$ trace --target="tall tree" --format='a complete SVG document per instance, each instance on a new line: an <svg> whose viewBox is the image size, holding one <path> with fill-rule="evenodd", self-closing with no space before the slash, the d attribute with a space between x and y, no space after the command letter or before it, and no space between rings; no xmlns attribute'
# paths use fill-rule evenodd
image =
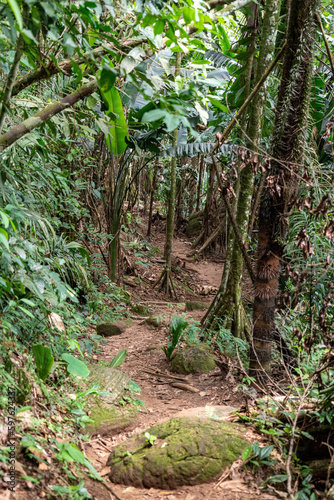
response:
<svg viewBox="0 0 334 500"><path fill-rule="evenodd" d="M228 326L232 326L234 334L238 337L243 337L246 331L249 336L250 330L242 302L241 295L242 280L244 263L241 249L233 231L231 231L227 252L227 256L220 289L209 311L205 325L210 328L216 326L216 318L230 318ZM259 82L274 54L278 23L280 0L266 0L262 26L260 48L256 68L255 83ZM245 245L247 239L249 218L251 207L254 184L254 173L252 169L253 165L250 160L240 172L237 191L238 198L236 205L236 220ZM261 135L263 116L266 100L268 80L255 96L250 107L246 145L248 149L253 150L256 154ZM250 49L251 58L248 62L248 68L246 84L249 94L250 81L252 73L255 38L257 31L257 9L253 7L253 22L249 19L248 24L252 34ZM242 124L246 123L246 112Z"/></svg>
<svg viewBox="0 0 334 500"><path fill-rule="evenodd" d="M174 155L171 160L170 183L171 181L168 202L168 210L166 226L166 235L165 252L164 256L166 260L165 268L155 285L159 284L161 282L160 288L165 290L167 295L176 295L172 279L172 252L174 232L175 209L176 201L176 171L177 159ZM175 77L180 76L181 64L181 54L180 52L176 54L175 71ZM172 146L176 148L177 144L178 131L176 128L173 132Z"/></svg>
<svg viewBox="0 0 334 500"><path fill-rule="evenodd" d="M308 122L311 83L313 71L313 53L316 30L315 15L320 0L294 0L291 4L286 46L281 83L278 98L271 151L273 159L265 188L261 197L259 217L258 250L253 317L253 346L250 357L250 374L259 378L266 372L270 373L271 363L271 349L274 330L275 301L278 290L278 281L280 273L280 263L288 231L289 214L298 191L300 175L304 157L305 145L305 138Z"/></svg>

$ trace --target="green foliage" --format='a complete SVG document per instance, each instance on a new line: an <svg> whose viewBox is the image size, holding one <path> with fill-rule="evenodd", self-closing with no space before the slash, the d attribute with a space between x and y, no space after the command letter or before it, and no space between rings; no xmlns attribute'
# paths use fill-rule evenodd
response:
<svg viewBox="0 0 334 500"><path fill-rule="evenodd" d="M117 155L124 153L127 147L127 140L129 136L121 99L118 91L114 86L110 90L106 91L102 90L103 99L107 106L107 110L106 114L110 119L107 129L106 136L106 142L112 154Z"/></svg>
<svg viewBox="0 0 334 500"><path fill-rule="evenodd" d="M67 372L74 375L85 378L89 375L90 372L86 364L81 361L74 356L70 354L66 353L62 353L61 357L67 364Z"/></svg>
<svg viewBox="0 0 334 500"><path fill-rule="evenodd" d="M46 380L51 370L54 360L49 347L45 347L41 344L32 346L32 350L34 355L36 366L37 375L42 381Z"/></svg>
<svg viewBox="0 0 334 500"><path fill-rule="evenodd" d="M127 353L127 351L128 350L124 349L117 354L115 356L112 360L109 365L111 368L115 368L119 366L125 361Z"/></svg>
<svg viewBox="0 0 334 500"><path fill-rule="evenodd" d="M244 449L241 456L242 460L246 463L249 463L256 467L263 465L273 465L277 463L269 458L274 448L273 445L266 446L260 448L259 444L260 443L256 442Z"/></svg>
<svg viewBox="0 0 334 500"><path fill-rule="evenodd" d="M144 432L146 433L144 434L147 442L148 442L152 447L157 438L157 436L152 435L148 432Z"/></svg>
<svg viewBox="0 0 334 500"><path fill-rule="evenodd" d="M238 354L245 368L247 368L249 360L249 344L244 340L240 338L235 337L229 330L220 325L219 329L219 333L216 338L215 342L222 354L224 354L233 359L237 358Z"/></svg>
<svg viewBox="0 0 334 500"><path fill-rule="evenodd" d="M169 361L174 350L178 344L182 334L188 325L188 321L182 316L174 316L171 323L170 327L170 331L171 339L167 341L167 347L164 346L163 349L167 359Z"/></svg>

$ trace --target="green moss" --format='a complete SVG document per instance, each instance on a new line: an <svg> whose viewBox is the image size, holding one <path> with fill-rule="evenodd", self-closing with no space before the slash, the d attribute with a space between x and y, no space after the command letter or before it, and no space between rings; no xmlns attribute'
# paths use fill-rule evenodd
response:
<svg viewBox="0 0 334 500"><path fill-rule="evenodd" d="M191 237L194 236L200 232L202 228L202 222L198 219L195 217L191 219L190 218L186 231L187 236Z"/></svg>
<svg viewBox="0 0 334 500"><path fill-rule="evenodd" d="M164 318L163 318L159 316L150 316L145 320L147 324L148 324L155 327L161 327L164 323Z"/></svg>
<svg viewBox="0 0 334 500"><path fill-rule="evenodd" d="M239 426L226 422L222 423L208 419L203 420L195 417L190 418L178 418L153 426L147 432L158 437L151 447L145 437L145 432L131 438L117 447L109 456L108 464L111 468L110 476L115 483L129 484L140 487L170 489L183 485L194 485L209 481L220 475L225 467L230 466L248 444L241 435L246 431Z"/></svg>
<svg viewBox="0 0 334 500"><path fill-rule="evenodd" d="M90 434L98 432L104 434L116 429L124 428L136 418L137 409L129 405L120 407L120 405L123 401L123 396L130 394L128 389L131 381L129 377L119 370L105 365L90 365L91 372L88 379L90 384L98 383L99 390L109 391L109 394L101 396L97 395L88 395L85 399L86 405L86 409L90 410L90 418L95 422L85 427Z"/></svg>
<svg viewBox="0 0 334 500"><path fill-rule="evenodd" d="M86 426L85 430L90 434L100 433L101 434L106 434L117 429L121 429L126 427L134 421L137 417L137 408L129 406L123 408L115 405L111 405L99 404L95 399L95 406L92 407L90 417L95 422Z"/></svg>
<svg viewBox="0 0 334 500"><path fill-rule="evenodd" d="M141 304L137 304L132 306L132 310L136 313L142 316L148 316L151 314L151 310L147 307Z"/></svg>
<svg viewBox="0 0 334 500"><path fill-rule="evenodd" d="M185 284L182 285L185 291L192 295L196 296L196 293L192 290Z"/></svg>
<svg viewBox="0 0 334 500"><path fill-rule="evenodd" d="M204 310L208 309L209 305L205 303L198 301L187 301L185 307L186 307L186 311L200 310Z"/></svg>
<svg viewBox="0 0 334 500"><path fill-rule="evenodd" d="M118 335L122 334L126 329L132 325L132 320L128 318L128 319L120 321L118 321L107 323L102 323L98 325L97 326L97 334L106 337Z"/></svg>
<svg viewBox="0 0 334 500"><path fill-rule="evenodd" d="M205 373L215 369L216 365L215 363L214 356L210 351L210 347L206 344L197 344L195 345L186 347L176 353L172 360L171 364L171 368L174 372L183 374L190 373Z"/></svg>
<svg viewBox="0 0 334 500"><path fill-rule="evenodd" d="M146 349L147 352L151 352L150 351L163 349L164 345L162 344L151 344L153 345L149 345Z"/></svg>

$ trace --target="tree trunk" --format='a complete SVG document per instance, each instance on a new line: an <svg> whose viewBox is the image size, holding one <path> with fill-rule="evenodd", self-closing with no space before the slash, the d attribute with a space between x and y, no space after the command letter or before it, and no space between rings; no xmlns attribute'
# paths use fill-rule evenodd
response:
<svg viewBox="0 0 334 500"><path fill-rule="evenodd" d="M224 270L222 281L224 288L220 287L219 293L220 299L215 299L206 321L206 326L212 329L213 324L218 325L214 316L233 318L233 332L236 337L249 337L249 329L244 310L241 297L242 289L242 280L244 264L242 253L232 230L225 263L228 268L228 273ZM256 71L255 83L259 82L274 53L277 29L280 0L266 0L259 55ZM247 232L254 185L254 176L250 158L239 174L237 193L238 195L236 221L245 245L247 238ZM250 107L250 114L247 134L248 138L247 143L247 148L256 151L261 134L262 121L266 98L267 84L266 82L254 97ZM253 58L251 57L248 63L246 89L250 92L250 82ZM253 35L250 53L253 53L255 45L255 36L257 28L257 21L253 18ZM246 115L244 113L242 123L245 124Z"/></svg>
<svg viewBox="0 0 334 500"><path fill-rule="evenodd" d="M273 159L270 174L267 178L267 184L261 196L259 218L258 255L255 288L255 299L253 313L253 347L250 354L250 375L265 379L271 368L271 350L275 327L275 305L278 289L278 280L280 272L280 263L288 230L288 220L292 202L298 192L300 166L303 162L312 73L312 62L315 32L315 15L319 0L294 0L291 5L286 51L284 56L282 78L278 98L271 151Z"/></svg>
<svg viewBox="0 0 334 500"><path fill-rule="evenodd" d="M204 155L201 155L199 163L199 173L197 189L196 211L197 212L198 212L200 208L200 199L201 191L202 179L203 169L204 159Z"/></svg>
<svg viewBox="0 0 334 500"><path fill-rule="evenodd" d="M174 231L175 208L176 202L176 172L177 158L174 156L171 161L171 184L169 196L166 229L166 241L164 255L166 261L165 268L161 276L159 277L154 286L158 285L161 281L160 289L164 289L167 295L176 295L172 279L171 269L172 271L172 254ZM175 76L179 76L181 67L181 53L177 53L176 57ZM174 129L173 136L172 147L177 148L178 129Z"/></svg>
<svg viewBox="0 0 334 500"><path fill-rule="evenodd" d="M156 189L157 175L157 168L154 168L153 177L151 187L150 204L149 208L148 225L147 235L148 237L151 235L152 217L153 206L154 198L154 193Z"/></svg>

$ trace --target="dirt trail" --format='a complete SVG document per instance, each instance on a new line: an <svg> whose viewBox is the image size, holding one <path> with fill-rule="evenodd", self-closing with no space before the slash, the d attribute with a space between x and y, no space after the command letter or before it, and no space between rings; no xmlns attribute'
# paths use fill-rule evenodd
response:
<svg viewBox="0 0 334 500"><path fill-rule="evenodd" d="M156 370L167 373L168 364L161 348L152 348L153 345L166 343L169 321L171 316L185 311L184 303L162 301L159 294L159 302L152 299L145 301L154 311L155 315L164 316L166 325L159 329L149 326L143 319L138 319L120 336L108 338L99 359L109 362L122 349L127 349L127 358L121 369L142 388L139 397L145 404L147 411L141 411L135 424L122 431L111 436L95 436L91 442L85 444L85 453L92 461L98 472L106 475L108 471L105 465L110 452L114 446L165 418L169 418L184 409L210 405L240 406L240 396L234 389L240 381L223 381L219 368L208 374L183 376L186 382L200 391L196 393L185 391L172 386L169 379L160 374L146 373ZM190 487L184 487L171 491L165 491L154 489L142 489L109 483L121 499L128 500L143 499L190 500L205 499L216 500L220 499L231 500L272 499L276 497L261 494L240 486L240 481L234 481L234 489L214 488L216 482ZM201 261L194 263L187 257L191 244L185 239L176 238L174 242L174 255L182 260L188 273L193 274L196 282L201 285L219 287L223 264L209 261ZM98 499L110 499L111 495L103 486L91 481L86 482L87 490ZM204 311L195 311L187 314L198 321L202 316ZM209 304L213 295L204 297ZM156 235L155 245L162 243ZM203 296L197 298L203 300Z"/></svg>

